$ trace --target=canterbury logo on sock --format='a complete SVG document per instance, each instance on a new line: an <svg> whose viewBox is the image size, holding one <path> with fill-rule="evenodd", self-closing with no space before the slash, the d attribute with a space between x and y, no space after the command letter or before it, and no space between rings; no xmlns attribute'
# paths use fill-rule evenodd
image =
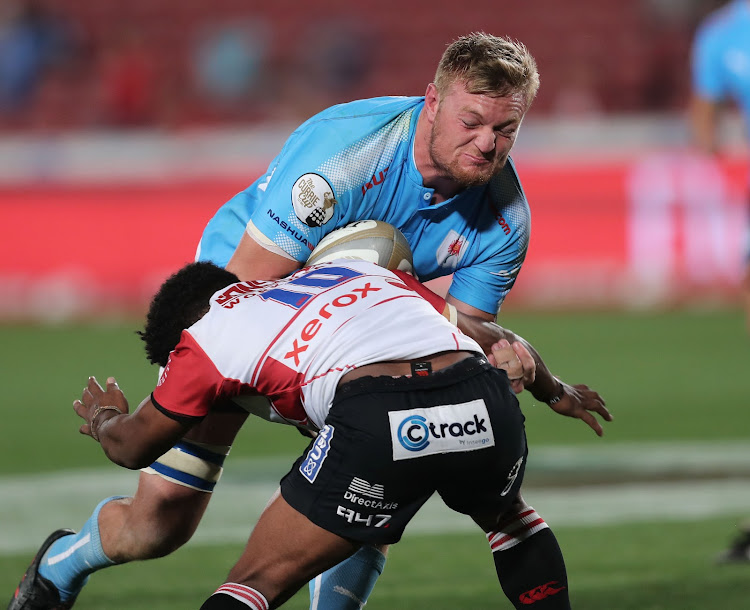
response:
<svg viewBox="0 0 750 610"><path fill-rule="evenodd" d="M548 528L546 523L531 506L525 506L523 510L516 514L510 517L500 524L497 530L487 533L486 535L493 552L506 550L515 546L540 530Z"/></svg>
<svg viewBox="0 0 750 610"><path fill-rule="evenodd" d="M253 610L268 610L269 606L265 597L258 591L250 587L235 583L226 583L215 591L214 595L221 594L228 595L241 602L249 608Z"/></svg>
<svg viewBox="0 0 750 610"><path fill-rule="evenodd" d="M566 588L563 584L561 587L557 581L551 581L543 585L537 587L520 595L518 600L525 605L530 605L558 593Z"/></svg>

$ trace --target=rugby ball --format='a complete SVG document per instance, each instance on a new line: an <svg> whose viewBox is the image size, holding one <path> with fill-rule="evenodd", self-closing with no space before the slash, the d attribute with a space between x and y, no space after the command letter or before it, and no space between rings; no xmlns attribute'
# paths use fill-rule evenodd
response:
<svg viewBox="0 0 750 610"><path fill-rule="evenodd" d="M385 222L374 220L361 220L335 230L324 237L314 249L307 261L306 266L327 262L338 259L355 259L369 261L387 269L413 272L413 265L411 249L406 239L399 229Z"/></svg>

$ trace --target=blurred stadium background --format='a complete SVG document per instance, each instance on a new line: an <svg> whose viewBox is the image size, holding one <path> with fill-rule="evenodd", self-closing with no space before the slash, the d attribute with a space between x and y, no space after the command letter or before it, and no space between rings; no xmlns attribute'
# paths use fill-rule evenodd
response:
<svg viewBox="0 0 750 610"><path fill-rule="evenodd" d="M743 608L750 596L747 566L719 570L710 563L750 512L750 415L748 411L748 342L737 300L745 236L748 152L739 118L731 113L722 126L725 150L719 159L703 158L692 151L685 116L689 92L689 46L697 21L722 2L711 0L529 0L525 3L482 0L455 5L418 0L342 1L256 0L3 0L0 10L0 339L3 439L0 458L0 585L9 597L27 560L51 526L79 526L101 496L131 489L135 476L107 465L97 446L79 436L70 405L89 375L116 375L135 403L150 390L157 372L146 365L134 333L151 294L168 274L192 258L203 227L218 206L259 176L297 124L328 105L362 97L423 94L447 42L476 29L523 40L537 59L542 85L512 154L532 206L533 227L528 260L499 320L532 340L562 377L599 388L616 416L602 439L525 401L532 449L528 496L562 537L578 608ZM254 424L234 448L224 486L194 542L165 561L97 574L77 608L142 608L145 594L157 609L192 607L227 573L254 517L303 440ZM494 607L501 602L482 539L433 506L394 554L369 608ZM446 588L456 567L446 561L415 568L426 553L432 563L446 545L462 557L461 586ZM304 595L289 605L305 609Z"/></svg>
<svg viewBox="0 0 750 610"><path fill-rule="evenodd" d="M424 92L447 41L477 28L521 39L537 58L543 83L513 153L535 214L529 258L508 306L634 306L732 298L740 271L746 152L736 120L726 121L727 151L719 165L691 154L684 117L688 93L688 47L695 22L718 2L691 0L574 0L562 8L553 0L534 0L522 6L479 0L466 7L440 8L425 0L362 2L280 0L271 4L241 0L135 0L125 3L108 0L6 0L0 13L0 196L3 218L0 312L7 315L58 317L139 306L169 270L190 259L203 226L218 205L251 182L264 168L296 124L330 104L376 95L417 95ZM53 293L58 306L46 306Z"/></svg>

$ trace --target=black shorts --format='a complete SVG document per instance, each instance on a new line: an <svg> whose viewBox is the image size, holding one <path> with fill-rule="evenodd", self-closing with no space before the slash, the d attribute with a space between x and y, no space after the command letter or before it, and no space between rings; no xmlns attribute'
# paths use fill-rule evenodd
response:
<svg viewBox="0 0 750 610"><path fill-rule="evenodd" d="M496 369L482 357L472 357L425 377L364 377L342 385L339 389L323 429L281 481L281 494L291 506L321 527L342 537L360 542L390 544L400 540L407 523L436 490L449 507L464 514L504 513L516 497L523 478L527 452L523 415L504 371Z"/></svg>

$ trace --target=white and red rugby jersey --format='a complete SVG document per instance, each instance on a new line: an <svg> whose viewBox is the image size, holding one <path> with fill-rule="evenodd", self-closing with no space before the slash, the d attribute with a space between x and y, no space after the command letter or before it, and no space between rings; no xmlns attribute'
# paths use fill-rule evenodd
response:
<svg viewBox="0 0 750 610"><path fill-rule="evenodd" d="M172 353L152 397L156 406L174 417L204 417L218 399L230 399L242 406L254 396L263 395L271 402L271 420L321 428L324 424L339 380L350 369L379 361L411 359L447 350L464 350L482 353L480 346L450 323L442 314L444 303L408 274L389 271L366 261L339 260L302 269L282 281L240 282L218 292L212 297L208 314L183 333L180 342Z"/></svg>

